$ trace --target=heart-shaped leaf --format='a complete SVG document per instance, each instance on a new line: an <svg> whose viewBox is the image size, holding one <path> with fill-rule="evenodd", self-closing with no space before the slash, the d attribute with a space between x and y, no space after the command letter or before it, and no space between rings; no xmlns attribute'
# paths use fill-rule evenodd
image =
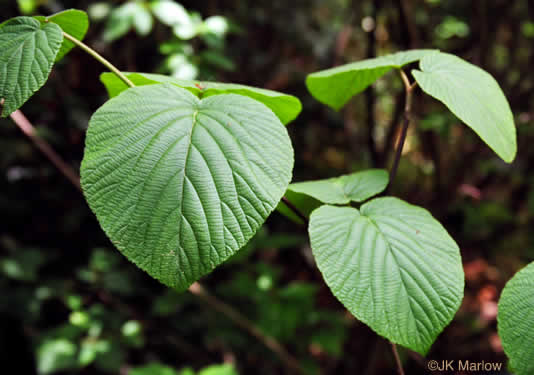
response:
<svg viewBox="0 0 534 375"><path fill-rule="evenodd" d="M83 40L87 32L89 25L89 21L87 13L83 11L75 9L69 9L47 17L43 16L35 16L34 18L38 20L43 24L45 24L49 22L57 24L64 32L72 36L78 40ZM76 45L67 39L64 39L61 48L56 57L55 62L59 61Z"/></svg>
<svg viewBox="0 0 534 375"><path fill-rule="evenodd" d="M264 105L244 96L229 94L199 99L187 90L167 83L129 89L106 103L91 118L86 140L86 148L81 170L82 186L87 200L105 232L120 251L141 268L168 286L184 289L238 251L254 234L277 205L290 182L293 163L293 151L287 130L275 115Z"/></svg>
<svg viewBox="0 0 534 375"><path fill-rule="evenodd" d="M51 23L42 25L39 21L30 17L17 17L3 23L0 29L0 99L5 99L1 117L6 117L19 108L47 81L56 56L61 46L63 38L61 29L58 25Z"/></svg>
<svg viewBox="0 0 534 375"><path fill-rule="evenodd" d="M413 69L412 73L423 91L445 104L456 116L475 131L485 143L497 153L504 161L509 162L513 161L517 150L516 139L516 132L513 115L507 100L495 79L488 73L458 57L450 54L435 52L424 56L420 63L421 72Z"/></svg>
<svg viewBox="0 0 534 375"><path fill-rule="evenodd" d="M441 225L424 209L411 205L396 198L387 197L375 199L363 205L360 211L351 207L322 206L313 212L310 219L309 232L314 256L327 284L334 294L354 316L371 327L376 332L392 341L425 355L441 330L451 321L461 302L463 295L464 277L458 246Z"/></svg>
<svg viewBox="0 0 534 375"><path fill-rule="evenodd" d="M161 83L170 83L187 89L198 96L205 97L221 94L232 93L247 96L261 102L272 110L279 118L283 124L287 124L295 119L301 111L302 106L298 98L293 96L270 90L237 84L182 80L167 76L158 74L140 73L131 73L125 72L124 74L137 86ZM110 97L114 97L129 87L115 75L111 73L103 73L100 78L108 91Z"/></svg>
<svg viewBox="0 0 534 375"><path fill-rule="evenodd" d="M318 207L323 203L330 204L347 204L351 202L362 202L382 192L387 186L389 179L387 171L380 169L372 169L341 176L327 179L294 183L289 185L285 196L297 209L306 216L310 215L312 211ZM281 201L276 209L286 216L297 222L303 222Z"/></svg>
<svg viewBox="0 0 534 375"><path fill-rule="evenodd" d="M534 261L516 274L506 285L500 297L498 312L498 330L502 343L504 351L510 359L510 365L516 375L529 375L534 373Z"/></svg>
<svg viewBox="0 0 534 375"><path fill-rule="evenodd" d="M363 91L379 78L394 68L400 68L405 65L421 59L424 56L436 50L410 50L375 58L363 60L329 69L313 73L308 76L306 80L306 84L311 94L319 101L337 110L341 108L355 95Z"/></svg>

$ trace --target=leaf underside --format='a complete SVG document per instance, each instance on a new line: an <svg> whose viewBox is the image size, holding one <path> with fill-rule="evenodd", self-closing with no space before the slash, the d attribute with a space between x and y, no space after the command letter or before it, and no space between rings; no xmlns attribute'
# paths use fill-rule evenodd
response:
<svg viewBox="0 0 534 375"><path fill-rule="evenodd" d="M205 98L214 95L231 93L246 96L261 102L273 111L279 118L283 124L287 124L295 119L301 111L302 106L298 98L293 96L274 91L238 84L198 81L182 80L167 76L158 74L142 73L135 73L123 72L136 86L147 85L162 83L169 83L187 89L197 96ZM111 73L103 73L100 78L108 91L110 99L128 88L126 84L115 75Z"/></svg>
<svg viewBox="0 0 534 375"><path fill-rule="evenodd" d="M411 50L364 60L313 73L308 76L306 80L306 84L311 94L319 101L327 105L336 110L340 109L355 95L363 91L370 85L391 70L395 68L399 69L408 64L419 60L428 54L437 50L422 50Z"/></svg>
<svg viewBox="0 0 534 375"><path fill-rule="evenodd" d="M285 191L290 180L293 164L293 151L287 131L276 116L265 106L249 98L232 94L212 96L201 100L186 90L169 84L158 84L129 89L106 103L91 118L86 140L86 148L81 170L82 186L87 200L105 232L122 253L141 268L168 286L184 289L238 251L255 233L275 207Z"/></svg>
<svg viewBox="0 0 534 375"><path fill-rule="evenodd" d="M483 70L453 55L439 52L435 52L424 56L420 63L421 71L413 70L412 72L418 84L424 92L442 102L461 120L478 134L482 140L506 162L511 162L515 157L517 149L516 134L513 115L507 100L498 84L492 76Z"/></svg>
<svg viewBox="0 0 534 375"><path fill-rule="evenodd" d="M334 294L354 316L371 327L374 331L392 341L424 355L442 330L449 324L460 305L463 295L464 278L459 250L456 244L443 227L425 210L392 197L376 198L363 205L360 211L351 207L322 206L313 212L310 219L309 232L314 256L327 284Z"/></svg>
<svg viewBox="0 0 534 375"><path fill-rule="evenodd" d="M534 261L516 274L506 285L501 295L498 311L498 330L502 343L504 351L510 359L510 364L515 374L522 375L529 375L534 373Z"/></svg>
<svg viewBox="0 0 534 375"><path fill-rule="evenodd" d="M0 31L0 99L5 99L1 117L6 117L23 105L47 80L53 65L55 57L60 49L63 38L61 28L53 23L42 25L38 21L30 17L16 17L2 24Z"/></svg>

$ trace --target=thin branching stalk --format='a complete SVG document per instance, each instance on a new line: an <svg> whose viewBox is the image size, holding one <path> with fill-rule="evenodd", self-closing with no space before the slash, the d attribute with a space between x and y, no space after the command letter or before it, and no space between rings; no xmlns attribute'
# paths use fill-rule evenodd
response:
<svg viewBox="0 0 534 375"><path fill-rule="evenodd" d="M33 125L20 110L17 110L10 115L10 117L19 128L34 144L51 162L80 192L81 190L80 180L77 174L54 150L47 141L38 136ZM2 99L0 105L2 105L4 100Z"/></svg>
<svg viewBox="0 0 534 375"><path fill-rule="evenodd" d="M194 282L189 288L190 292L204 301L209 305L219 312L223 314L231 320L237 325L241 327L264 344L267 347L272 351L277 354L280 359L284 362L286 366L296 373L304 375L304 371L297 360L290 354L286 350L281 344L272 337L266 335L253 323L231 306L226 304L207 292L203 286L197 282Z"/></svg>
<svg viewBox="0 0 534 375"><path fill-rule="evenodd" d="M308 218L292 203L284 196L283 198L282 196L282 202L296 215L306 224L308 224Z"/></svg>
<svg viewBox="0 0 534 375"><path fill-rule="evenodd" d="M405 375L400 358L399 354L398 353L397 347L395 343L391 342L392 349L395 359L396 364L397 366L399 375Z"/></svg>
<svg viewBox="0 0 534 375"><path fill-rule="evenodd" d="M107 60L99 54L94 50L79 40L72 36L67 33L63 32L64 38L70 41L82 49L89 54L106 67L121 79L125 83L130 87L135 87L135 85L119 70Z"/></svg>
<svg viewBox="0 0 534 375"><path fill-rule="evenodd" d="M392 168L390 172L390 187L393 182L396 176L400 159L401 157L408 130L412 117L412 110L413 92L417 84L415 82L411 84L405 72L401 68L399 71L403 82L405 87L405 103L403 124L401 129L401 133L399 139L397 143L395 155Z"/></svg>

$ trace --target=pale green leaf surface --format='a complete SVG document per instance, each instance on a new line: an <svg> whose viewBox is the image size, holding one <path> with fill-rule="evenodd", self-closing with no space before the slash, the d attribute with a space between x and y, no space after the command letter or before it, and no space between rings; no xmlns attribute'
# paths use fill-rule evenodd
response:
<svg viewBox="0 0 534 375"><path fill-rule="evenodd" d="M506 162L510 162L514 159L517 150L516 139L516 132L513 115L507 100L498 84L490 74L458 57L450 54L436 52L424 56L420 63L421 72L413 69L412 73L423 91L445 104L457 117L474 130L487 145L491 148Z"/></svg>
<svg viewBox="0 0 534 375"><path fill-rule="evenodd" d="M309 232L313 254L327 284L334 294L355 317L371 327L374 331L392 341L424 355L442 330L449 324L460 305L463 295L464 279L462 265L458 246L441 225L425 209L411 205L396 198L385 197L375 199L363 205L360 211L351 207L322 206L313 212L310 219Z"/></svg>
<svg viewBox="0 0 534 375"><path fill-rule="evenodd" d="M295 183L290 184L286 192L285 197L303 214L308 217L314 209L318 208L322 203L331 204L347 204L351 202L362 202L369 198L382 192L387 186L389 179L389 175L385 170L379 169L371 169L337 177L320 180ZM280 202L276 210L297 223L302 223L302 220L290 210L284 202Z"/></svg>
<svg viewBox="0 0 534 375"><path fill-rule="evenodd" d="M24 104L47 80L53 65L55 57L60 49L63 38L61 29L58 25L51 23L43 25L32 17L16 17L3 24L0 30L0 99L4 97L5 101L2 111L2 117L6 117Z"/></svg>
<svg viewBox="0 0 534 375"><path fill-rule="evenodd" d="M275 115L261 103L243 96L230 94L199 99L187 90L168 84L133 87L107 102L91 118L86 140L86 147L81 169L82 185L87 200L105 232L120 251L141 268L168 286L184 289L238 251L255 233L280 200L290 181L293 164L293 151L287 130Z"/></svg>
<svg viewBox="0 0 534 375"><path fill-rule="evenodd" d="M76 39L82 41L86 35L89 25L89 21L87 13L83 11L75 9L69 9L47 17L43 16L35 16L34 18L38 20L42 23L51 22L59 25L62 30ZM60 61L71 49L75 47L74 43L64 38L61 48L56 57L55 62Z"/></svg>
<svg viewBox="0 0 534 375"><path fill-rule="evenodd" d="M309 74L306 80L306 84L311 94L319 101L337 110L341 108L355 95L365 90L366 88L392 69L396 68L400 68L407 64L420 60L424 56L436 50L411 50L364 60Z"/></svg>
<svg viewBox="0 0 534 375"><path fill-rule="evenodd" d="M346 204L352 202L361 202L383 191L387 186L389 179L387 171L380 169L371 169L333 178L295 183L289 185L288 190L298 193L310 196L321 202L328 204Z"/></svg>
<svg viewBox="0 0 534 375"><path fill-rule="evenodd" d="M529 375L534 373L534 261L517 273L506 285L500 297L497 321L498 319L498 330L502 343L504 351L510 359L510 365L516 375Z"/></svg>
<svg viewBox="0 0 534 375"><path fill-rule="evenodd" d="M230 93L246 96L261 102L272 110L279 118L282 123L286 124L292 121L297 117L303 107L297 97L270 90L237 84L181 80L168 76L156 74L142 73L131 73L125 72L124 74L137 86L161 83L170 83L187 89L197 96L208 97L214 95ZM127 85L112 73L103 73L100 78L102 82L105 86L111 98L117 95L128 88Z"/></svg>

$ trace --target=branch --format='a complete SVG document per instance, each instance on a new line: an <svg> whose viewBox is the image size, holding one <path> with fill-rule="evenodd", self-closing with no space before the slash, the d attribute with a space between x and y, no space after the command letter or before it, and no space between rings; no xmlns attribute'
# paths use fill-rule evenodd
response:
<svg viewBox="0 0 534 375"><path fill-rule="evenodd" d="M272 337L266 335L253 323L231 306L219 300L204 289L202 285L196 282L189 287L189 291L194 295L201 299L216 310L223 314L239 326L248 332L263 343L267 347L272 351L277 354L287 367L299 374L304 374L304 371L297 360L292 355L288 353L282 345Z"/></svg>
<svg viewBox="0 0 534 375"><path fill-rule="evenodd" d="M284 196L283 198L282 196L282 202L296 215L306 224L308 224L308 218L292 203Z"/></svg>
<svg viewBox="0 0 534 375"><path fill-rule="evenodd" d="M252 322L230 306L207 292L203 286L196 281L189 289L190 292L227 317L239 326L247 331L253 336L262 342L269 349L279 356L286 366L299 374L304 374L304 372L295 358L276 340L272 337L266 335ZM33 126L20 110L16 110L11 116L15 123L68 179L75 187L81 191L79 176L70 168L52 148L48 143L37 135ZM286 204L293 206L296 214L303 215L290 203L285 199ZM303 220L307 221L306 217L302 216ZM3 105L3 98L0 104Z"/></svg>
<svg viewBox="0 0 534 375"><path fill-rule="evenodd" d="M408 129L412 116L411 111L413 96L413 91L416 86L416 81L411 85L407 76L401 68L399 71L405 87L405 99L404 118L400 136L397 144L395 156L392 168L390 172L390 187L394 180L397 172L400 159L406 138Z"/></svg>
<svg viewBox="0 0 534 375"><path fill-rule="evenodd" d="M399 356L396 344L392 342L391 343L392 349L395 359L395 361L397 365L399 375L405 375L402 365L402 363Z"/></svg>
<svg viewBox="0 0 534 375"><path fill-rule="evenodd" d="M53 149L48 142L37 135L34 127L26 117L20 110L15 110L10 116L13 121L21 130L35 145L50 161L55 166L77 189L81 191L80 180L78 175ZM3 105L4 99L1 99L0 105Z"/></svg>

